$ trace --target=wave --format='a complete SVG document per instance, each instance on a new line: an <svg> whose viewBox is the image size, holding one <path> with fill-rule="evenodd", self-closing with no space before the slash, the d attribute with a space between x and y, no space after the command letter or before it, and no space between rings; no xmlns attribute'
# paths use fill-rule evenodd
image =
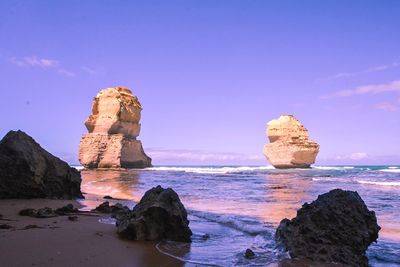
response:
<svg viewBox="0 0 400 267"><path fill-rule="evenodd" d="M354 167L350 166L312 166L313 169L328 170L339 170L354 169Z"/></svg>
<svg viewBox="0 0 400 267"><path fill-rule="evenodd" d="M400 182L394 182L380 181L382 182L374 181L369 181L361 180L357 180L358 183L363 184L379 185L384 186L400 186Z"/></svg>
<svg viewBox="0 0 400 267"><path fill-rule="evenodd" d="M78 170L79 171L84 169L84 167L80 165L72 165L69 167L72 167Z"/></svg>
<svg viewBox="0 0 400 267"><path fill-rule="evenodd" d="M263 171L275 169L274 168L273 166L264 166L252 167L248 166L234 167L174 167L170 166L172 167L155 167L147 168L144 170L154 171L158 171L181 172L191 173L210 174L218 174L239 173L250 173Z"/></svg>
<svg viewBox="0 0 400 267"><path fill-rule="evenodd" d="M400 167L395 166L392 166L388 167L388 169L398 169Z"/></svg>
<svg viewBox="0 0 400 267"><path fill-rule="evenodd" d="M270 230L267 225L260 221L255 218L230 214L218 214L210 212L193 210L188 210L188 214L200 218L204 219L208 221L215 222L225 226L251 235L266 234L270 234Z"/></svg>
<svg viewBox="0 0 400 267"><path fill-rule="evenodd" d="M387 169L383 169L378 171L385 172L396 173L400 173L400 169L394 168L390 168L390 167Z"/></svg>

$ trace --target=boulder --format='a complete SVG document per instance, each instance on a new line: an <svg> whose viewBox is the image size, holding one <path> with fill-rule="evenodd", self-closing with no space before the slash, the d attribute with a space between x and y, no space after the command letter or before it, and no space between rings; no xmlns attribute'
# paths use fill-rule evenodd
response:
<svg viewBox="0 0 400 267"><path fill-rule="evenodd" d="M368 266L368 259L365 253L369 245L373 242L377 240L380 228L378 224L374 211L369 210L357 192L336 189L319 196L310 204L306 203L297 212L297 216L291 220L285 219L281 221L276 233L276 239L289 253L292 258L297 259L306 259L318 262L333 262L347 265L348 266Z"/></svg>
<svg viewBox="0 0 400 267"><path fill-rule="evenodd" d="M100 91L94 99L92 113L85 123L85 125L89 133L82 136L79 148L79 159L82 165L88 168L142 168L151 166L151 159L145 154L140 141L136 139L140 133L140 123L142 106L137 98L129 89L120 87L108 88Z"/></svg>
<svg viewBox="0 0 400 267"><path fill-rule="evenodd" d="M10 131L0 142L0 198L41 198L64 199L83 198L80 189L81 180L80 173L75 168L71 168L67 163L54 156L45 150L29 136L25 133L21 131Z"/></svg>
<svg viewBox="0 0 400 267"><path fill-rule="evenodd" d="M130 211L123 216L117 217L117 232L121 237L132 240L146 240L150 241L167 239L168 240L183 242L191 242L191 237L192 233L189 227L189 222L187 218L187 213L176 192L170 188L165 189L160 186L158 186L147 191L138 204Z"/></svg>
<svg viewBox="0 0 400 267"><path fill-rule="evenodd" d="M266 133L269 139L270 143L264 146L264 154L269 162L276 168L309 168L311 164L313 164L319 151L319 145L311 140L309 137L308 130L292 115L282 115L279 119L271 120L268 124Z"/></svg>

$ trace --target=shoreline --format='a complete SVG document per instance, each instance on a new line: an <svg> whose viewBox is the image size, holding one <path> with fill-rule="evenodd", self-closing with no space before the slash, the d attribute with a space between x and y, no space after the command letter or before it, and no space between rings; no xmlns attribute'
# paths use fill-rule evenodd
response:
<svg viewBox="0 0 400 267"><path fill-rule="evenodd" d="M48 218L35 218L18 215L19 211L26 208L41 208L45 207L58 208L70 203L77 208L83 207L77 200L22 199L2 199L0 203L0 224L10 225L11 229L0 229L0 252L0 262L6 266L150 266L160 266L164 267L183 266L183 262L159 252L155 242L142 242L122 240L118 236L114 225L99 223L99 219L106 216L101 214L78 214L76 222L69 220L67 216L63 216Z"/></svg>

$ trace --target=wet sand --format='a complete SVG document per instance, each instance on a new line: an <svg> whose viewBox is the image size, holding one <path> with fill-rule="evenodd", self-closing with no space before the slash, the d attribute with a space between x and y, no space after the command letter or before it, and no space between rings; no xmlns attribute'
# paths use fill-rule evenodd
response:
<svg viewBox="0 0 400 267"><path fill-rule="evenodd" d="M0 229L0 261L2 266L125 266L158 266L162 267L177 266L183 266L182 262L160 253L155 247L155 242L137 242L122 240L117 236L115 226L99 223L100 214L79 214L77 221L70 221L67 216L62 216L50 218L33 218L18 215L19 210L27 208L41 208L45 207L58 208L70 203L77 207L81 207L77 201L36 199L28 200L14 199L16 200L0 200L0 225L10 225L10 229Z"/></svg>

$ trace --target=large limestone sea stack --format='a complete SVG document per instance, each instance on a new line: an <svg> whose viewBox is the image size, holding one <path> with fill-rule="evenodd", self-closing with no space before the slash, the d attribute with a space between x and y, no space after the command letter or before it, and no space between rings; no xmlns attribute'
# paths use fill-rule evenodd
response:
<svg viewBox="0 0 400 267"><path fill-rule="evenodd" d="M310 139L307 129L292 115L282 115L279 119L271 120L268 124L267 131L266 133L269 139L270 143L264 146L264 154L270 163L277 168L309 168L311 164L313 164L319 151L319 145Z"/></svg>
<svg viewBox="0 0 400 267"><path fill-rule="evenodd" d="M136 139L140 133L140 123L142 107L137 97L127 88L119 87L109 88L100 91L94 99L92 109L92 113L84 124L90 133L82 135L79 150L79 160L84 167L89 168L142 168L151 166L151 159L145 154L140 141Z"/></svg>

